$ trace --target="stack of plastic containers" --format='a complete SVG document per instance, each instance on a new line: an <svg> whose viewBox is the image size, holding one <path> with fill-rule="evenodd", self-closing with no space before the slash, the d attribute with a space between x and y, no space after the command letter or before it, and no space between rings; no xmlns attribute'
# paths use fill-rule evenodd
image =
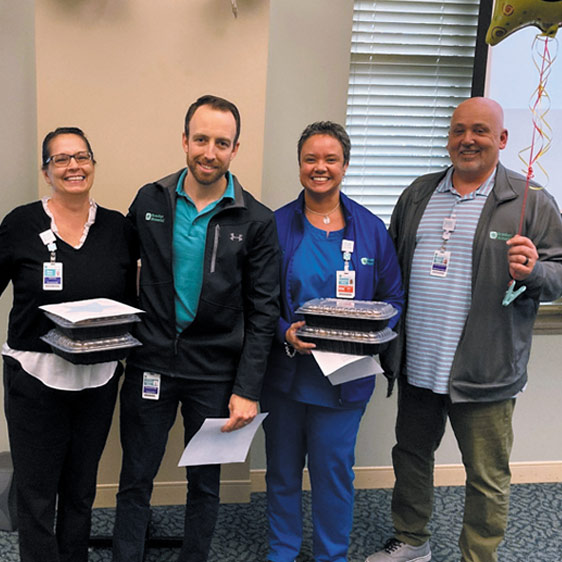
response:
<svg viewBox="0 0 562 562"><path fill-rule="evenodd" d="M384 349L388 343L398 335L388 327L388 321L399 312L391 305L386 302L353 300L330 298L317 298L307 302L295 312L304 316L306 325L297 331L298 337L304 341L316 343L316 349L328 351L358 355L375 355Z"/></svg>
<svg viewBox="0 0 562 562"><path fill-rule="evenodd" d="M132 347L142 344L129 333L135 322L141 321L137 313L144 312L109 299L92 299L41 307L48 318L55 324L55 328L40 338L50 345L54 353L75 364L92 364L125 358Z"/></svg>

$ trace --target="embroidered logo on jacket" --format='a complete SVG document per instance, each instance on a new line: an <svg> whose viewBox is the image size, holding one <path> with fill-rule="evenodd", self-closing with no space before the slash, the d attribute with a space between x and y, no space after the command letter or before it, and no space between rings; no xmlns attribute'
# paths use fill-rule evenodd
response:
<svg viewBox="0 0 562 562"><path fill-rule="evenodd" d="M165 222L165 218L164 215L150 212L145 213L145 220L148 221L163 223Z"/></svg>
<svg viewBox="0 0 562 562"><path fill-rule="evenodd" d="M364 265L373 266L375 261L374 258L372 258L362 257L360 261L362 265Z"/></svg>
<svg viewBox="0 0 562 562"><path fill-rule="evenodd" d="M514 235L509 233L505 233L493 231L490 231L489 235L490 239L495 240L506 241L512 238Z"/></svg>
<svg viewBox="0 0 562 562"><path fill-rule="evenodd" d="M243 240L243 234L238 234L230 233L230 239L231 241L235 241L242 242Z"/></svg>

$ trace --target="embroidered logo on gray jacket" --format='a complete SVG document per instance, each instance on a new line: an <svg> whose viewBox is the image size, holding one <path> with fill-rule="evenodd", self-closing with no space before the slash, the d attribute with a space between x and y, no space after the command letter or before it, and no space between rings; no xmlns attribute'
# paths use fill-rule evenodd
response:
<svg viewBox="0 0 562 562"><path fill-rule="evenodd" d="M238 234L230 233L230 239L231 241L235 241L242 242L243 240L243 234Z"/></svg>
<svg viewBox="0 0 562 562"><path fill-rule="evenodd" d="M489 235L490 239L495 240L506 241L512 238L515 235L508 233L498 232L494 231L490 231Z"/></svg>

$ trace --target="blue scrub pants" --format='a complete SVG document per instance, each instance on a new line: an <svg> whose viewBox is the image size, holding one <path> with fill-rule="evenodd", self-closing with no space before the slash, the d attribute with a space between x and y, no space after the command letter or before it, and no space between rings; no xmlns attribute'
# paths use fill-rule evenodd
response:
<svg viewBox="0 0 562 562"><path fill-rule="evenodd" d="M232 390L232 383L199 381L167 376L161 376L160 396L158 400L142 399L143 371L128 365L120 396L120 423L123 460L117 502L113 542L113 562L140 562L144 559L145 537L151 514L150 503L154 480L164 455L169 431L174 423L180 403L184 426L184 444L188 443L207 417L228 417L228 405ZM187 466L188 492L186 502L184 537L182 548L178 555L177 562L206 562L219 510L220 465ZM182 451L178 450L177 455L178 460Z"/></svg>
<svg viewBox="0 0 562 562"><path fill-rule="evenodd" d="M300 550L302 539L302 473L307 455L312 494L313 543L314 561L319 562L346 562L349 542L349 535L352 527L354 494L353 479L354 451L359 424L366 405L352 409L339 409L307 404L295 401L282 394L267 389L262 399L262 411L270 413L264 423L266 439L267 469L266 475L269 530L269 549L268 560L275 562L294 562Z"/></svg>

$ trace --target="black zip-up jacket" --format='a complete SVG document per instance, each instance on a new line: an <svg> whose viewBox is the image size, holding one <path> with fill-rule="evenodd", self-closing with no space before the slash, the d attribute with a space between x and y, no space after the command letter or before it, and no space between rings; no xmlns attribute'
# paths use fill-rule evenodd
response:
<svg viewBox="0 0 562 562"><path fill-rule="evenodd" d="M142 186L127 213L138 234L141 249L140 306L146 313L136 332L143 345L130 356L128 363L145 371L202 381L234 381L233 393L252 400L258 400L271 342L279 316L279 253L274 214L242 188L233 175L235 200L223 199L208 225L204 261L202 287L195 319L182 333L176 333L172 253L173 223L175 212L177 182L183 169L158 181Z"/></svg>

